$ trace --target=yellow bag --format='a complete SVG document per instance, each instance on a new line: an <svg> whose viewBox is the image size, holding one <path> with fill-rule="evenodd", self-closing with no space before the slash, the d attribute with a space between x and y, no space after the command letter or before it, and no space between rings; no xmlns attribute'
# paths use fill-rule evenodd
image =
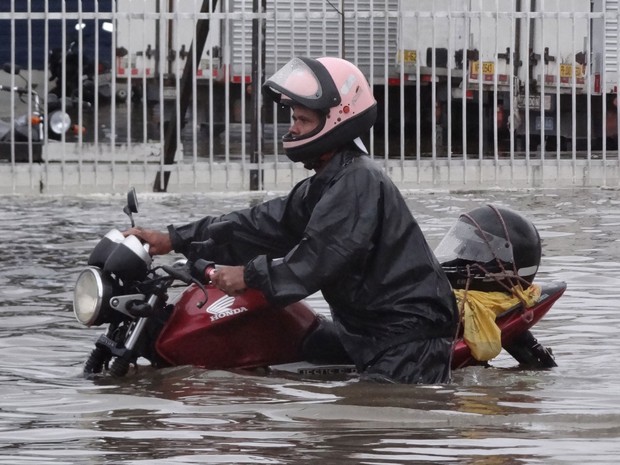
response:
<svg viewBox="0 0 620 465"><path fill-rule="evenodd" d="M464 339L476 359L480 361L488 361L497 356L501 351L501 331L495 322L496 316L521 302L528 308L534 305L540 296L541 291L539 286L533 285L524 290L520 285L512 289L512 293L498 292L487 292L471 290L467 291L460 289L454 291L462 318Z"/></svg>

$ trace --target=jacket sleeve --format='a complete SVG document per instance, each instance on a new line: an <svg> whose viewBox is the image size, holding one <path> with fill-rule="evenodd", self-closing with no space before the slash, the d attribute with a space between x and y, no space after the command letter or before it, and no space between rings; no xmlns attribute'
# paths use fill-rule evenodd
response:
<svg viewBox="0 0 620 465"><path fill-rule="evenodd" d="M296 241L288 229L281 227L286 206L290 201L288 197L273 199L250 208L234 212L217 217L211 216L204 217L200 220L178 227L170 225L168 229L172 244L174 250L190 258L193 252L192 243L203 242L210 238L210 227L216 223L229 222L229 232L224 239L218 238L209 256L200 257L225 265L243 265L258 255L281 256L288 252Z"/></svg>
<svg viewBox="0 0 620 465"><path fill-rule="evenodd" d="M379 228L381 182L366 170L349 170L326 188L313 210L301 240L282 258L271 258L264 255L256 257L247 264L244 278L249 287L261 289L269 301L283 305L302 299L318 291L326 284L331 284L347 275L347 269L355 270L358 275L374 245L374 239Z"/></svg>

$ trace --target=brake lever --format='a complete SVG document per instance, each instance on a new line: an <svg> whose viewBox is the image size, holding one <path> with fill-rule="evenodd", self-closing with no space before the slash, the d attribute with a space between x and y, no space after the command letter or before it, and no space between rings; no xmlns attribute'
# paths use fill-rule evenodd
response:
<svg viewBox="0 0 620 465"><path fill-rule="evenodd" d="M208 300L208 292L204 285L210 282L208 278L215 268L214 264L211 262L207 262L204 260L199 260L195 263L189 262L186 264L179 266L162 265L162 269L170 276L183 282L188 285L193 283L202 290L205 297L204 301L198 302L196 307L202 308Z"/></svg>
<svg viewBox="0 0 620 465"><path fill-rule="evenodd" d="M162 265L161 268L170 276L189 285L197 280L192 276L188 267L186 266L178 266Z"/></svg>
<svg viewBox="0 0 620 465"><path fill-rule="evenodd" d="M191 242L189 248L189 253L188 258L191 260L197 260L201 258L214 258L218 247L220 247L230 243L231 240L234 235L234 224L230 221L223 221L210 224L207 229L209 238L204 241L199 241Z"/></svg>
<svg viewBox="0 0 620 465"><path fill-rule="evenodd" d="M199 242L191 242L189 249L188 258L190 262L194 262L203 257L211 257L216 246L214 240L211 238L205 241Z"/></svg>

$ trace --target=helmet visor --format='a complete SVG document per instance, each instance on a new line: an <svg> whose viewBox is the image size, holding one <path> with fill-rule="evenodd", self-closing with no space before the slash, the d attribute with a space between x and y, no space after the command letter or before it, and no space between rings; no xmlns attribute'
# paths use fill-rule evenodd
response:
<svg viewBox="0 0 620 465"><path fill-rule="evenodd" d="M497 259L507 263L513 263L514 258L512 244L504 238L496 236L481 230L474 225L459 220L450 230L435 249L435 254L440 263L447 263L459 259L481 263L488 263Z"/></svg>
<svg viewBox="0 0 620 465"><path fill-rule="evenodd" d="M340 96L329 73L319 61L305 58L294 58L285 65L266 81L263 87L264 91L276 102L293 106L299 104L311 109L326 111L340 102Z"/></svg>

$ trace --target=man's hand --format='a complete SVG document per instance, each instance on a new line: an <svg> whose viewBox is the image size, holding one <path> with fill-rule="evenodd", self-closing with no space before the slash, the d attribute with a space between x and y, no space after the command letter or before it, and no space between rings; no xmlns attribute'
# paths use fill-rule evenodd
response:
<svg viewBox="0 0 620 465"><path fill-rule="evenodd" d="M164 255L172 251L172 244L168 233L146 229L139 227L135 227L123 232L124 236L134 235L144 242L149 244L149 253L151 256L158 255Z"/></svg>
<svg viewBox="0 0 620 465"><path fill-rule="evenodd" d="M228 295L233 296L242 294L247 288L244 278L244 266L218 266L216 271L211 278L213 284Z"/></svg>

